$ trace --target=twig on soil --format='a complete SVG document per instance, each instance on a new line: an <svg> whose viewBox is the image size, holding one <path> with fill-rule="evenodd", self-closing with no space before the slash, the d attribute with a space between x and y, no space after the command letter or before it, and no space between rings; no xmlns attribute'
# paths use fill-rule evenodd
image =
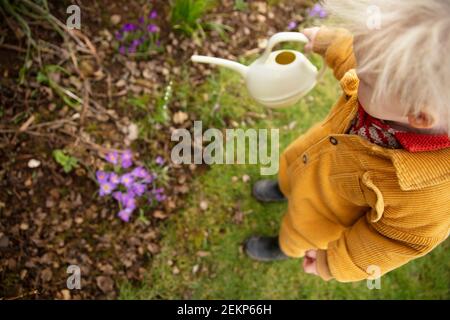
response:
<svg viewBox="0 0 450 320"><path fill-rule="evenodd" d="M71 59L75 70L80 77L81 77L81 73L79 69L78 62L78 61L76 57L74 52L72 43L68 43L69 51L69 55Z"/></svg>
<svg viewBox="0 0 450 320"><path fill-rule="evenodd" d="M31 131L29 130L21 132L16 129L0 129L0 134L14 133L15 134L26 134L35 136L46 137L52 137L53 135L51 134L34 131Z"/></svg>
<svg viewBox="0 0 450 320"><path fill-rule="evenodd" d="M14 45L6 44L0 44L0 48L6 49L8 50L12 50L22 53L26 53L26 50L20 47Z"/></svg>
<svg viewBox="0 0 450 320"><path fill-rule="evenodd" d="M0 300L16 300L21 299L27 296L34 295L38 295L39 293L39 291L38 290L35 290L28 292L15 297L7 298L0 297Z"/></svg>
<svg viewBox="0 0 450 320"><path fill-rule="evenodd" d="M51 43L41 39L38 40L38 45L41 50L45 52L50 53L54 55L63 56L67 56L68 54L68 52L61 47L55 45Z"/></svg>
<svg viewBox="0 0 450 320"><path fill-rule="evenodd" d="M33 115L29 117L27 121L23 124L22 125L19 129L19 132L23 132L27 130L30 125L34 122L35 118L35 116Z"/></svg>
<svg viewBox="0 0 450 320"><path fill-rule="evenodd" d="M76 123L71 120L67 119L59 119L57 120L51 121L37 124L30 127L30 129L34 129L39 128L48 127L51 129L56 129L60 127L65 124L69 124L76 125Z"/></svg>
<svg viewBox="0 0 450 320"><path fill-rule="evenodd" d="M84 42L92 55L93 55L98 65L99 64L100 66L101 62L100 59L97 53L97 51L95 47L92 43L87 36L86 36L80 31L75 29L70 31L68 31L81 38L85 41Z"/></svg>
<svg viewBox="0 0 450 320"><path fill-rule="evenodd" d="M32 131L34 130L47 127L50 129L55 130L61 127L65 124L69 124L76 125L76 123L71 120L67 119L60 119L52 121L40 123L39 124L31 125L32 121L34 121L34 116L31 116L19 129L15 128L3 128L5 129L0 128L0 133L14 133L18 134L23 133L28 133L32 135L47 135L37 131Z"/></svg>
<svg viewBox="0 0 450 320"><path fill-rule="evenodd" d="M88 79L85 79L83 83L83 105L80 117L80 125L83 126L87 112L89 107L89 103L90 97L89 98L90 92L90 83Z"/></svg>
<svg viewBox="0 0 450 320"><path fill-rule="evenodd" d="M110 107L112 100L112 82L111 75L108 71L107 73L107 92L108 104Z"/></svg>
<svg viewBox="0 0 450 320"><path fill-rule="evenodd" d="M116 93L111 93L111 99L115 97L119 97L127 95L128 91L125 89L121 91ZM95 92L94 92L91 94L95 97L104 98L109 98L108 94L101 93Z"/></svg>
<svg viewBox="0 0 450 320"><path fill-rule="evenodd" d="M108 153L112 151L120 152L124 152L122 151L117 149L111 148L106 148L99 145L95 143L87 141L82 138L82 136L74 134L68 131L61 129L57 131L59 132L77 139L77 141L80 141L83 145L83 146L87 148L104 154Z"/></svg>

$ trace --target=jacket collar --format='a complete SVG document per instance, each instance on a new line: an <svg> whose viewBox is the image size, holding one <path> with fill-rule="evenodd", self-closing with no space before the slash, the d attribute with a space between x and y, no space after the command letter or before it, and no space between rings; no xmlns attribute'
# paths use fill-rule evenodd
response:
<svg viewBox="0 0 450 320"><path fill-rule="evenodd" d="M375 147L376 152L386 157L390 158L395 168L401 190L412 190L419 189L450 181L450 148L445 148L437 150L422 152L412 152L402 149L388 149L380 147ZM350 114L355 115L358 107L357 91L359 84L359 80L354 69L346 73L340 82L341 86L347 97L350 97L349 104L352 104ZM353 116L345 118L346 122L351 122ZM349 123L342 127L348 127Z"/></svg>

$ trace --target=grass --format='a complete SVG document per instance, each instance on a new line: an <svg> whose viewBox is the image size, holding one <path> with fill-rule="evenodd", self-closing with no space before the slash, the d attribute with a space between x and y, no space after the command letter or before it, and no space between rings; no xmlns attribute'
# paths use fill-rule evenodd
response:
<svg viewBox="0 0 450 320"><path fill-rule="evenodd" d="M171 3L171 23L174 28L179 30L190 36L197 30L203 28L202 24L201 19L208 10L215 6L215 0L173 0Z"/></svg>
<svg viewBox="0 0 450 320"><path fill-rule="evenodd" d="M448 285L450 281L450 257L448 241L426 256L390 273L382 278L380 290L369 290L364 282L344 284L335 281L327 282L302 272L300 259L273 263L260 263L252 261L243 254L241 243L249 236L255 234L276 235L286 204L260 204L251 198L250 191L252 182L260 179L258 165L213 165L207 172L196 177L184 209L168 219L162 231L163 235L161 253L152 261L146 281L137 285L126 283L121 284L121 299L177 299L181 298L196 299L449 299ZM309 96L292 108L270 112L254 104L244 92L238 75L226 70L220 70L201 88L196 88L194 97L183 90L183 84L173 91L191 101L186 104L187 111L196 113L204 122L203 127L223 127L223 118L233 119L243 128L280 128L280 145L282 149L312 125L324 117L340 93L339 85L329 71L324 79ZM266 119L248 119L247 111L268 115ZM209 204L206 210L201 210L200 204L203 200ZM245 183L242 179L242 175L249 175L252 181ZM236 218L239 211L243 216L242 221ZM185 90L192 90L187 84Z"/></svg>

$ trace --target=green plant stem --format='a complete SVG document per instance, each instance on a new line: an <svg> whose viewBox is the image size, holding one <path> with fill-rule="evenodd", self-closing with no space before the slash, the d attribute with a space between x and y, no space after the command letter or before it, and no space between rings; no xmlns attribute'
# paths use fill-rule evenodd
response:
<svg viewBox="0 0 450 320"><path fill-rule="evenodd" d="M4 8L7 13L11 14L21 26L27 38L27 45L25 61L23 68L23 70L26 70L27 68L28 63L30 60L31 51L31 47L36 47L36 44L31 34L31 30L28 24L17 12L14 8L13 5L10 4L8 0L1 0L0 4ZM24 75L21 75L19 82L20 83L22 84L24 80Z"/></svg>

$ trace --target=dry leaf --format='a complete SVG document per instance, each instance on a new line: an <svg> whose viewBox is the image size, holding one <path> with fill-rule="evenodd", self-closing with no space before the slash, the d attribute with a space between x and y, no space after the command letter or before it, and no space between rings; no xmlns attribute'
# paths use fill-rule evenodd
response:
<svg viewBox="0 0 450 320"><path fill-rule="evenodd" d="M69 290L67 289L63 289L62 291L61 289L61 294L64 300L71 300L71 294Z"/></svg>
<svg viewBox="0 0 450 320"><path fill-rule="evenodd" d="M111 23L114 25L118 25L121 21L121 16L117 14L115 14L111 16L110 19Z"/></svg>
<svg viewBox="0 0 450 320"><path fill-rule="evenodd" d="M199 257L206 257L210 255L210 252L204 251L199 251L195 254Z"/></svg>
<svg viewBox="0 0 450 320"><path fill-rule="evenodd" d="M199 265L194 265L192 271L193 274L196 274L197 273L199 269Z"/></svg>
<svg viewBox="0 0 450 320"><path fill-rule="evenodd" d="M176 112L173 116L173 122L176 124L183 124L189 117L187 113L180 111L178 112Z"/></svg>
<svg viewBox="0 0 450 320"><path fill-rule="evenodd" d="M204 200L200 202L200 209L204 211L208 209L208 205L207 201L204 201Z"/></svg>
<svg viewBox="0 0 450 320"><path fill-rule="evenodd" d="M243 220L244 216L243 212L241 210L237 210L234 215L232 219L232 221L236 224L241 224Z"/></svg>
<svg viewBox="0 0 450 320"><path fill-rule="evenodd" d="M160 210L157 210L153 212L153 217L154 217L158 219L166 219L167 217L166 213L165 215L164 212Z"/></svg>
<svg viewBox="0 0 450 320"><path fill-rule="evenodd" d="M105 293L111 292L114 288L114 284L113 280L109 277L104 276L100 276L96 278L97 286Z"/></svg>
<svg viewBox="0 0 450 320"><path fill-rule="evenodd" d="M133 141L137 140L139 136L139 129L137 125L133 123L131 123L128 127L128 132L127 139L132 142Z"/></svg>

